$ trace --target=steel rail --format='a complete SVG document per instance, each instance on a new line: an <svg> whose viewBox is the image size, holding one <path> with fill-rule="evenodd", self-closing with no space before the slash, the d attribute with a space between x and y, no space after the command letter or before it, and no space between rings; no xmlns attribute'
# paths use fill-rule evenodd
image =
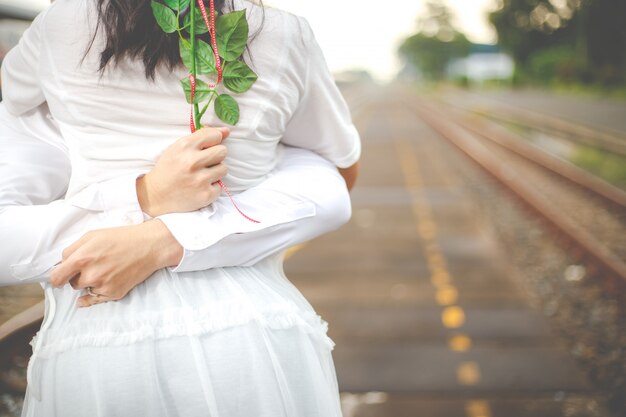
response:
<svg viewBox="0 0 626 417"><path fill-rule="evenodd" d="M41 301L19 313L0 325L0 358L0 370L5 370L10 369L12 365L11 360L17 355L23 352L28 340L34 335L39 328L43 319L45 301ZM12 392L19 392L23 393L25 389L24 381L16 380L7 372L0 372L0 385Z"/></svg>
<svg viewBox="0 0 626 417"><path fill-rule="evenodd" d="M455 120L448 113L444 116L430 106L420 103L415 105L415 109L423 120L476 162L519 197L543 217L555 226L609 271L619 277L620 285L626 285L626 264L612 251L576 223L566 217L523 180L521 175L512 168L504 161L498 158L469 131Z"/></svg>
<svg viewBox="0 0 626 417"><path fill-rule="evenodd" d="M536 130L547 134L554 135L567 141L579 144L598 148L606 152L626 157L626 138L622 138L584 126L574 124L557 119L552 120L542 115L529 115L517 114L513 112L491 112L484 110L471 110L475 114L502 122L516 125L526 129Z"/></svg>
<svg viewBox="0 0 626 417"><path fill-rule="evenodd" d="M469 106L458 105L447 98L444 102L449 105L483 116L550 134L554 134L563 139L580 144L596 147L617 155L626 156L626 136L620 132L612 129L595 127L528 109L501 102L492 101L492 105L481 106L477 109Z"/></svg>
<svg viewBox="0 0 626 417"><path fill-rule="evenodd" d="M483 118L470 118L462 116L457 110L447 114L448 117L453 117L456 123L473 132L500 145L534 163L542 166L585 189L609 201L622 209L626 209L626 191L625 191L578 167L546 152L539 147L529 143L519 136L507 130L503 127L487 121Z"/></svg>

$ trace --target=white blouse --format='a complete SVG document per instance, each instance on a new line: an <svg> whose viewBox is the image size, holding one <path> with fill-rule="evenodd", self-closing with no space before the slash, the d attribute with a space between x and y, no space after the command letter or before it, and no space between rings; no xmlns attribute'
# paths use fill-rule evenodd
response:
<svg viewBox="0 0 626 417"><path fill-rule="evenodd" d="M98 37L91 51L81 63L95 20L93 1L58 0L35 20L16 48L9 52L2 66L4 105L12 115L25 115L46 101L65 138L72 167L72 173L66 198L75 208L104 211L113 218L119 212L118 224L134 224L142 222L145 216L139 209L134 188L135 178L149 171L160 154L173 140L188 133L188 105L177 80L185 77L185 71L158 71L154 89L145 79L140 63L122 62L123 71L107 71L101 79L96 70L102 39ZM286 145L311 149L339 167L348 167L358 160L360 153L360 139L350 119L348 109L329 72L320 49L307 22L303 18L267 8L263 28L250 46L252 53L245 56L246 60L259 75L259 79L252 89L237 97L241 110L241 119L227 140L229 173L226 182L235 193L259 184L271 176ZM284 184L274 180L274 194L267 194L267 190L241 196L240 204L249 215L259 217L262 222L257 225L246 220L233 211L229 201L223 198L210 207L191 213L169 214L160 217L186 250L183 260L174 271L193 270L199 268L197 253L234 232L254 232L314 215L316 207L302 194L296 197L280 191ZM12 270L29 280L41 275L58 255L58 241L56 249L38 257L49 260L34 270L30 257ZM245 7L253 33L261 20L261 8L249 2L238 0L234 3L237 9ZM202 123L216 126L223 125L208 111ZM317 233L321 234L340 225L335 223ZM324 201L320 188L316 202ZM26 268L29 272L20 274L20 267ZM315 189L306 191L316 196Z"/></svg>
<svg viewBox="0 0 626 417"><path fill-rule="evenodd" d="M85 415L81 410L103 409L99 415L135 415L150 406L149 415L177 414L161 394L170 381L183 381L175 398L195 410L184 415L202 415L197 400L212 406L211 415L216 415L217 402L235 401L236 412L224 412L229 416L268 415L340 415L337 383L330 353L334 344L327 334L327 325L298 290L284 277L280 254L248 261L253 266L194 270L159 270L116 303L101 303L86 309L76 309L77 292L69 286L54 288L44 282L47 309L42 327L32 342L33 352L27 370L28 387L24 416L47 415L50 409L65 417ZM65 199L42 206L7 207L0 212L0 219L9 218L12 210L27 209L35 214L16 226L2 223L11 233L23 233L7 250L28 252L23 241L37 241L31 257L11 266L10 274L24 280L42 277L60 257L61 250L90 229L140 223L145 219L136 201L135 178L149 171L161 153L176 139L188 133L189 108L178 81L186 76L185 70L159 70L153 83L145 79L142 63L121 61L117 69L98 74L97 69L103 38L98 36L91 51L81 60L95 25L95 0L57 0L35 20L16 48L7 54L2 67L4 106L13 116L25 116L46 102L64 138L72 171ZM314 221L305 228L313 233L338 227L350 216L346 185L332 165L346 168L357 161L360 151L359 138L344 101L334 83L308 23L300 17L267 8L264 25L245 58L260 77L251 90L237 97L241 110L240 121L227 140L229 175L225 180L246 213L262 221L256 225L235 214L225 197L203 210L159 216L188 251L211 247L238 223L240 232L268 231L314 218L332 201L331 220L316 230ZM243 0L235 0L236 9L246 8L253 34L261 21L261 8ZM316 178L318 166L332 167L335 184L326 189ZM326 165L292 153L300 148L315 152L326 160ZM218 254L187 257L191 266L222 257ZM311 176L279 176L290 168L311 171ZM202 122L214 126L222 125L210 112ZM274 250L283 245L279 235L273 235ZM243 263L243 247L231 251ZM116 408L121 389L129 397ZM135 358L151 359L143 369ZM174 355L156 353L169 346ZM84 381L97 374L96 385ZM50 217L36 216L42 207ZM279 166L288 160L291 166Z"/></svg>

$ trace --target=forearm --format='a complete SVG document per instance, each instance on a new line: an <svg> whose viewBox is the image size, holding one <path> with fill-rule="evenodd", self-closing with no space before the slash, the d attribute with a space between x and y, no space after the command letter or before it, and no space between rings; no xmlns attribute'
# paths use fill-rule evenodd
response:
<svg viewBox="0 0 626 417"><path fill-rule="evenodd" d="M5 243L0 252L0 285L9 285L45 281L52 267L60 261L63 249L91 230L127 225L135 225L143 223L144 217L134 195L134 187L136 175L131 174L100 183L93 184L68 200L58 200L51 203L38 205L18 205L10 193L2 193L8 188L4 181L0 181L0 194L5 194L4 206L0 207L0 235ZM20 179L23 166L12 166L14 176ZM101 198L104 194L113 196L104 202ZM24 187L24 191L31 191L32 187Z"/></svg>
<svg viewBox="0 0 626 417"><path fill-rule="evenodd" d="M356 161L358 162L347 168L339 168L338 170L341 175L346 183L348 190L351 191L355 184L357 179L360 167L360 162Z"/></svg>
<svg viewBox="0 0 626 417"><path fill-rule="evenodd" d="M175 214L160 216L184 248L184 256L180 264L171 269L178 272L242 265L250 265L268 256L336 229L348 221L351 214L349 194L344 181L332 164L310 151L289 148L273 175L258 186L234 196L235 202L247 215L260 220L259 224L250 222L241 216L227 197L221 197L211 208L188 214ZM196 216L193 221L189 216Z"/></svg>
<svg viewBox="0 0 626 417"><path fill-rule="evenodd" d="M187 244L185 250L169 230L161 234L162 246L171 254L185 254L181 263L169 262L175 271L201 270L220 267L252 264L267 256L335 229L347 221L350 215L350 201L345 185L334 167L324 160L308 151L287 154L274 176L258 186L234 197L237 204L245 211L261 219L261 224L250 223L238 214L227 197L221 197L209 210L214 210L213 216L206 218L202 211L175 214L172 229L187 236L178 235L179 239ZM62 201L36 206L8 206L0 209L0 232L6 242L18 242L3 249L0 255L0 285L6 285L45 281L52 266L60 260L62 250L87 231L104 227L99 215L104 210L118 218L117 225L123 225L131 213L134 224L142 222L136 217L142 213L132 194L133 175L124 179L114 180L98 185L102 198L108 197L106 206L78 207ZM88 201L99 202L101 198L95 198ZM171 260L181 258L175 255Z"/></svg>
<svg viewBox="0 0 626 417"><path fill-rule="evenodd" d="M60 260L63 249L69 245L87 231L98 228L100 221L99 217L94 213L71 206L62 200L45 205L4 207L0 209L0 234L4 241L0 255L0 285L12 285L46 281L51 268Z"/></svg>
<svg viewBox="0 0 626 417"><path fill-rule="evenodd" d="M3 103L0 103L0 234L2 241L0 248L0 285L11 285L45 280L45 272L61 259L60 254L65 245L72 244L71 240L90 230L103 226L101 213L96 210L88 210L64 201L51 202L65 195L71 172L71 166L63 139L55 124L49 117L49 113L45 105L26 113L20 117L14 117L8 113ZM115 199L109 199L109 211L123 210L127 213L133 202L134 189L130 186L125 198L124 189L113 180L109 182L109 189L103 184L95 184L101 189L115 195ZM141 211L137 206L135 219L144 220ZM133 181L131 176L128 180L122 178L124 184ZM117 201L118 208L110 207Z"/></svg>

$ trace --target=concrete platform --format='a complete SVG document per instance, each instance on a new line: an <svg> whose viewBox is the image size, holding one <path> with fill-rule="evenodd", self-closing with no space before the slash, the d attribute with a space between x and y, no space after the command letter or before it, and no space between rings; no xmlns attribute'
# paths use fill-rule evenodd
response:
<svg viewBox="0 0 626 417"><path fill-rule="evenodd" d="M478 203L468 193L465 181L451 165L448 145L415 116L399 99L387 98L370 102L355 119L363 140L362 174L353 195L353 219L342 229L311 242L289 259L286 266L287 275L329 324L329 334L336 344L333 354L343 400L345 417L461 416L476 417L542 417L578 415L576 410L594 406L596 394L570 354L553 334L544 316L529 306L526 295L515 279L517 273L507 261L507 251L496 239L490 224L480 217Z"/></svg>

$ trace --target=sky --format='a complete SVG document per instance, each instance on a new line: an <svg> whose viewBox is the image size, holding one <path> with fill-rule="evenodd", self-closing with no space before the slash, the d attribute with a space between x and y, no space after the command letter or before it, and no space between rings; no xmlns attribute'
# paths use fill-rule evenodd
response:
<svg viewBox="0 0 626 417"><path fill-rule="evenodd" d="M309 22L324 53L330 69L335 72L351 69L366 69L381 80L389 80L400 68L400 63L396 51L403 38L416 32L417 19L425 0L388 0L381 2L373 0L264 0L264 3L305 17ZM479 43L495 43L495 33L488 23L487 12L494 7L495 0L445 0L456 16L456 27L465 33L471 41ZM46 5L50 0L14 0L20 4ZM6 2L12 0L0 0Z"/></svg>
<svg viewBox="0 0 626 417"><path fill-rule="evenodd" d="M381 2L370 0L264 0L264 3L286 10L304 17L308 20L325 55L328 64L333 72L357 68L368 69L376 78L387 80L393 77L401 67L396 51L403 38L416 32L417 18L423 7L425 0L388 0ZM478 43L494 43L496 39L495 33L487 21L487 14L494 6L495 0L446 0L456 17L455 26L465 33L471 41Z"/></svg>

